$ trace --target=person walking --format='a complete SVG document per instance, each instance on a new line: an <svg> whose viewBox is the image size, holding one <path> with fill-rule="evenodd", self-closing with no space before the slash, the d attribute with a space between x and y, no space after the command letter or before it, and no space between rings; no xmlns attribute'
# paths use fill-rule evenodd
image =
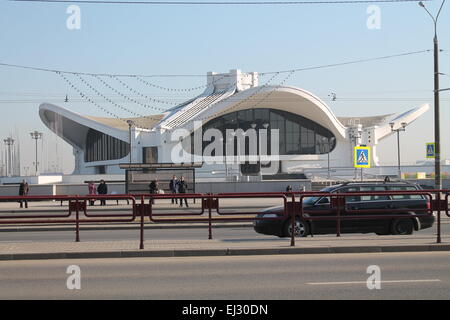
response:
<svg viewBox="0 0 450 320"><path fill-rule="evenodd" d="M94 182L92 181L91 180L88 184L88 187L89 195L96 195L97 193L96 187ZM95 202L94 198L89 200L91 206L93 206Z"/></svg>
<svg viewBox="0 0 450 320"><path fill-rule="evenodd" d="M28 183L24 180L20 183L19 188L19 196L23 196L23 197L27 196L29 191L29 187ZM26 199L19 201L20 205L20 208L23 208L23 201L25 204L25 208L28 208L28 203Z"/></svg>
<svg viewBox="0 0 450 320"><path fill-rule="evenodd" d="M288 185L286 189L286 192L292 192L293 190L292 186L290 185Z"/></svg>
<svg viewBox="0 0 450 320"><path fill-rule="evenodd" d="M149 185L149 190L150 194L158 194L159 184L157 179L154 180L153 179ZM152 196L152 204L155 204L154 199Z"/></svg>
<svg viewBox="0 0 450 320"><path fill-rule="evenodd" d="M100 183L97 188L97 193L100 195L105 195L109 192L108 191L107 185L103 179L100 182ZM106 205L106 200L101 198L100 203L101 206Z"/></svg>
<svg viewBox="0 0 450 320"><path fill-rule="evenodd" d="M178 183L178 193L187 193L187 191L188 187L186 182L185 181L183 176L181 176L180 180ZM186 207L189 207L186 198L180 198L180 207L184 206L183 205L183 199L184 199Z"/></svg>
<svg viewBox="0 0 450 320"><path fill-rule="evenodd" d="M172 194L174 194L178 193L178 180L176 176L174 175L170 181L169 184L169 188ZM178 202L177 198L172 198L171 201L172 204L178 204Z"/></svg>

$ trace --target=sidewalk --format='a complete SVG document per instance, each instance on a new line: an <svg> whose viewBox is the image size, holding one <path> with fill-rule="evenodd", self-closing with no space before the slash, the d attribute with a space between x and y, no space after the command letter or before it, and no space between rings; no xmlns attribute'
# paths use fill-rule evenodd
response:
<svg viewBox="0 0 450 320"><path fill-rule="evenodd" d="M348 253L403 252L432 251L450 251L450 237L444 237L441 244L436 244L436 237L432 235L423 236L418 234L409 236L380 236L358 235L345 235L339 238L332 236L319 236L297 239L295 246L291 247L289 238L258 239L224 239L202 240L153 240L149 239L144 242L145 249L139 250L138 234L136 241L108 241L72 242L28 242L0 243L0 260L22 260L55 259L113 258L140 257L175 257L198 256L227 256L250 255L299 254Z"/></svg>

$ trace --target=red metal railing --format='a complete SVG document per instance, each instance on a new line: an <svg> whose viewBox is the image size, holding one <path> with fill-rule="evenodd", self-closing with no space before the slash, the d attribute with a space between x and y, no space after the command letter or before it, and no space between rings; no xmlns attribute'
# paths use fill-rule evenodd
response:
<svg viewBox="0 0 450 320"><path fill-rule="evenodd" d="M135 202L135 198L130 195L88 195L84 196L14 196L12 197L0 196L0 202L39 201L67 201L68 205L67 214L26 215L0 215L0 224L45 224L60 223L75 224L76 242L80 242L80 235L79 231L80 223L90 222L99 223L124 223L134 221L136 217ZM108 213L99 215L95 214L89 214L87 208L87 200L131 200L133 205L130 214L110 214ZM81 210L87 219L80 219L80 212ZM128 217L128 219L116 219L119 217ZM70 218L75 211L75 219ZM112 219L105 219L107 218L114 218Z"/></svg>
<svg viewBox="0 0 450 320"><path fill-rule="evenodd" d="M215 222L248 221L255 221L255 215L261 212L237 212L228 213L220 212L219 207L219 199L237 199L260 198L278 198L283 200L283 215L287 215L287 199L284 194L276 193L258 193L246 194L240 193L238 194L188 194L152 195L147 208L150 220L155 223L167 222L171 223L176 222L208 222L208 230L209 234L208 239L212 239L212 223ZM165 213L153 213L152 199L177 199L181 201L183 199L201 199L201 213L181 213L177 212ZM206 210L208 213L208 217L202 218L184 218L187 216L201 216ZM262 220L278 220L283 218L259 218ZM213 217L212 212L214 209L220 217ZM162 216L171 218L159 219L155 219L156 216L162 217ZM227 218L222 216L231 216ZM238 215L241 217L236 217Z"/></svg>
<svg viewBox="0 0 450 320"><path fill-rule="evenodd" d="M64 223L75 224L76 241L80 241L80 224L88 222L105 223L119 222L124 223L132 222L140 217L140 249L144 249L144 232L145 216L149 217L150 221L154 223L173 223L177 222L208 223L208 239L212 239L212 222L254 221L259 220L285 220L290 219L292 231L291 236L291 246L295 245L295 232L296 217L312 223L317 220L336 220L336 235L341 236L341 224L342 220L386 219L405 218L405 210L400 208L364 209L352 209L345 200L349 197L374 196L422 195L429 205L425 208L413 209L414 213L407 216L411 218L430 217L435 211L437 215L437 242L441 243L441 212L445 212L448 217L450 217L448 205L450 190L424 190L410 191L404 190L402 191L370 191L346 193L312 192L295 192L239 193L207 194L164 194L112 195L60 196L28 196L0 197L0 201L18 202L26 200L31 201L68 201L68 210L67 214L25 215L0 215L0 224L41 223ZM232 199L249 199L251 198L265 198L280 199L282 203L282 210L278 212L277 217L255 217L262 211L252 212L226 212L221 200ZM87 202L91 200L127 200L132 202L132 211L128 214L112 214L108 212L100 214L89 213ZM153 202L164 199L201 199L200 211L195 212L177 211L162 213L155 212ZM329 207L323 210L310 210L305 206L304 199L309 197L326 197L330 199ZM84 215L85 219L80 219L80 212ZM75 219L70 218L75 211ZM136 203L136 198L140 199L140 203ZM213 217L213 211L218 215ZM444 199L440 198L445 194Z"/></svg>

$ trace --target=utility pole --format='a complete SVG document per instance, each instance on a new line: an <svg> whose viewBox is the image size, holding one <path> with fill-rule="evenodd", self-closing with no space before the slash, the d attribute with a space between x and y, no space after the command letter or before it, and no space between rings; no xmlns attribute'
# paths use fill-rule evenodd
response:
<svg viewBox="0 0 450 320"><path fill-rule="evenodd" d="M443 1L435 18L427 9L422 1L419 2L419 5L425 9L425 10L432 19L434 24L434 36L433 40L434 46L434 120L435 152L435 189L441 189L442 185L441 183L440 150L440 110L439 101L440 103L439 94L440 90L439 89L439 66L438 62L439 58L439 50L437 34L437 22L441 11L444 4L446 0Z"/></svg>

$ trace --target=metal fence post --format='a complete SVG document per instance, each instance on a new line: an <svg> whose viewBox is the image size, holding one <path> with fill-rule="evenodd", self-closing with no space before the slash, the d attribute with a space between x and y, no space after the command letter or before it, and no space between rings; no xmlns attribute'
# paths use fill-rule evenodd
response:
<svg viewBox="0 0 450 320"><path fill-rule="evenodd" d="M79 227L79 203L78 196L77 194L75 203L76 207L76 242L80 242Z"/></svg>
<svg viewBox="0 0 450 320"><path fill-rule="evenodd" d="M437 208L438 209L437 216L437 243L441 243L441 193L439 190L436 195L436 201L438 205Z"/></svg>
<svg viewBox="0 0 450 320"><path fill-rule="evenodd" d="M141 196L141 202L140 211L141 215L140 228L140 245L139 249L144 249L144 196Z"/></svg>
<svg viewBox="0 0 450 320"><path fill-rule="evenodd" d="M210 198L207 199L208 207L209 221L209 225L208 230L209 228L209 234L208 239L211 240L212 238L212 207L212 199Z"/></svg>
<svg viewBox="0 0 450 320"><path fill-rule="evenodd" d="M295 196L292 192L292 204L290 208L291 212L291 241L290 246L295 246L295 209L294 211L295 203ZM286 201L287 207L288 208L284 208L289 211L289 206L287 202ZM301 200L301 197L300 198Z"/></svg>
<svg viewBox="0 0 450 320"><path fill-rule="evenodd" d="M340 211L340 200L338 195L336 199L337 207L337 235L335 236L340 237L341 235L341 228Z"/></svg>

